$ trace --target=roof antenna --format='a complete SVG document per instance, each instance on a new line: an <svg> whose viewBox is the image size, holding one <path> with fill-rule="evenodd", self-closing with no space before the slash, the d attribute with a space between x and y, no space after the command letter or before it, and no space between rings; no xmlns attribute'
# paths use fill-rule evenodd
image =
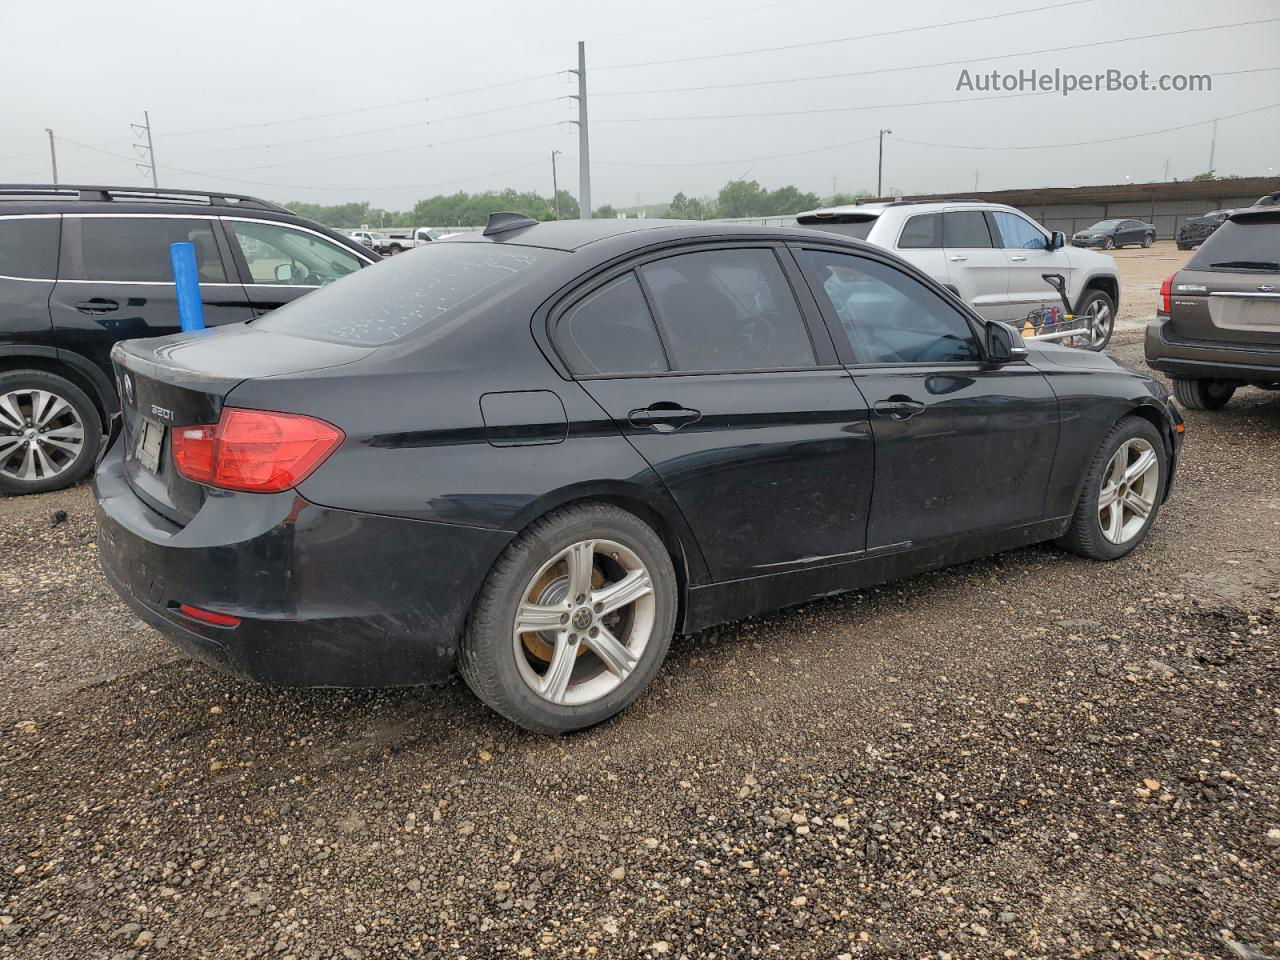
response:
<svg viewBox="0 0 1280 960"><path fill-rule="evenodd" d="M524 214L509 212L496 212L489 215L486 226L482 233L483 236L492 236L535 225L540 222Z"/></svg>

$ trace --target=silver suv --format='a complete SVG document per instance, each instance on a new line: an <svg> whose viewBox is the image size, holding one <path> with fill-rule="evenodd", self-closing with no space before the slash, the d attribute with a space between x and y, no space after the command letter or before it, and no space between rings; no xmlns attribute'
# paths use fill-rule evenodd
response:
<svg viewBox="0 0 1280 960"><path fill-rule="evenodd" d="M1088 317L1093 349L1101 349L1111 339L1120 293L1118 275L1112 256L1068 247L1062 231L1049 232L1014 207L991 203L961 200L937 202L904 201L847 205L814 210L797 215L796 223L868 241L890 250L946 286L986 318L1018 324L1033 309L1061 304L1057 291L1043 278L1046 273L1065 277L1067 296L1077 316Z"/></svg>

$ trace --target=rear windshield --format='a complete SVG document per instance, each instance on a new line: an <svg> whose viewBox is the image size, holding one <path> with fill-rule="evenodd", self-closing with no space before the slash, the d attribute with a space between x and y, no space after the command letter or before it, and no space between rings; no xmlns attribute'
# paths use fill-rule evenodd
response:
<svg viewBox="0 0 1280 960"><path fill-rule="evenodd" d="M385 345L436 327L475 305L514 287L518 278L528 278L562 252L537 248L474 242L443 242L367 267L280 308L254 323L256 328L305 338L368 347Z"/></svg>
<svg viewBox="0 0 1280 960"><path fill-rule="evenodd" d="M837 215L822 217L814 215L797 217L797 224L822 230L828 232L863 240L867 238L876 221L877 216L854 215Z"/></svg>
<svg viewBox="0 0 1280 960"><path fill-rule="evenodd" d="M1272 220L1225 221L1203 244L1186 265L1187 270L1216 271L1220 270L1269 273L1280 272L1280 218Z"/></svg>

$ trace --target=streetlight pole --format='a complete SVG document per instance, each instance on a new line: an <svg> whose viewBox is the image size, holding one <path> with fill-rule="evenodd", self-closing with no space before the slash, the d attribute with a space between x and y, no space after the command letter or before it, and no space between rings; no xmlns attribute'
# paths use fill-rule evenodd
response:
<svg viewBox="0 0 1280 960"><path fill-rule="evenodd" d="M877 198L882 197L883 147L883 142L886 134L892 134L892 130L886 129L879 129L879 152L877 182Z"/></svg>
<svg viewBox="0 0 1280 960"><path fill-rule="evenodd" d="M561 219L561 214L558 193L558 185L556 163L556 156L563 152L554 148L551 152L551 161L553 180L553 204L557 220Z"/></svg>
<svg viewBox="0 0 1280 960"><path fill-rule="evenodd" d="M58 185L58 178L56 158L56 150L54 133L51 128L45 128L48 135L51 158L53 184Z"/></svg>

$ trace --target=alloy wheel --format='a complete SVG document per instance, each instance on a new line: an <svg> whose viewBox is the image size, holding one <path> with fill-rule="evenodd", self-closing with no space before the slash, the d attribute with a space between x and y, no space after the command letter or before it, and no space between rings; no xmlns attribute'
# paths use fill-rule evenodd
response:
<svg viewBox="0 0 1280 960"><path fill-rule="evenodd" d="M1103 475L1103 480L1098 499L1098 517L1103 536L1110 542L1118 545L1127 543L1140 533L1155 507L1160 485L1159 459L1151 443L1140 437L1134 437L1124 442L1112 456Z"/></svg>
<svg viewBox="0 0 1280 960"><path fill-rule="evenodd" d="M20 481L33 482L48 479L64 472L76 462L85 444L85 427L74 407L64 398L50 391L33 388L23 388L0 394L0 475Z"/></svg>
<svg viewBox="0 0 1280 960"><path fill-rule="evenodd" d="M1107 342L1111 333L1111 326L1113 322L1113 313L1109 305L1103 299L1096 299L1088 305L1085 314L1090 345L1095 348L1099 348Z"/></svg>
<svg viewBox="0 0 1280 960"><path fill-rule="evenodd" d="M635 552L611 540L583 540L564 548L539 569L524 590L512 627L512 648L521 679L536 696L556 705L574 706L590 703L614 691L639 664L654 630L656 605L652 576Z"/></svg>

